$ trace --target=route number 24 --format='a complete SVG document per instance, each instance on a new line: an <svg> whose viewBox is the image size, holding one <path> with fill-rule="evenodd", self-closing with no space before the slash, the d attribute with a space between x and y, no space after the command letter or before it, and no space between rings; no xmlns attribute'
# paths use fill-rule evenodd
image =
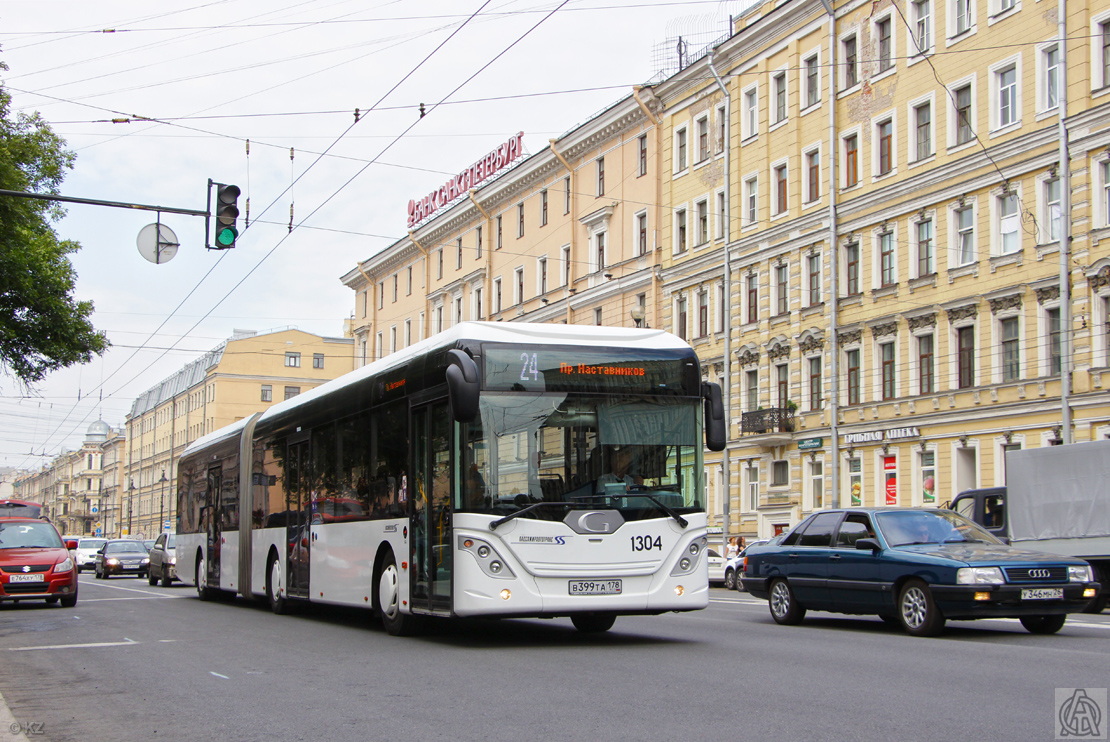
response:
<svg viewBox="0 0 1110 742"><path fill-rule="evenodd" d="M645 536L631 536L632 551L636 552L643 551L648 551L654 549L662 550L663 547L660 535L653 537L649 535Z"/></svg>

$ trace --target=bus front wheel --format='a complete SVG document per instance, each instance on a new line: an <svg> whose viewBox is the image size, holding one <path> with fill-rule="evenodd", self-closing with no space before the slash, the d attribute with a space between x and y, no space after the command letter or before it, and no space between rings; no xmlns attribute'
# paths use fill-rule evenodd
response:
<svg viewBox="0 0 1110 742"><path fill-rule="evenodd" d="M402 612L401 608L400 591L400 573L397 567L395 558L391 551L385 557L381 565L377 580L378 592L377 597L379 610L384 627L389 634L395 636L408 636L416 634L419 628L419 617Z"/></svg>

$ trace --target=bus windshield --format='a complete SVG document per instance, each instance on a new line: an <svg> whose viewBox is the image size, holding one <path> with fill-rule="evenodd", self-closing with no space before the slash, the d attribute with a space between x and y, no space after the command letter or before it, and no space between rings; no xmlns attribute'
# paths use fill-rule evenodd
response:
<svg viewBox="0 0 1110 742"><path fill-rule="evenodd" d="M478 420L465 427L459 455L461 484L457 510L505 515L541 503L566 503L618 508L634 517L660 517L653 505L689 513L702 509L700 480L701 448L698 432L699 401L678 397L650 398L641 396L581 395L561 393L483 393ZM562 519L566 511L558 508L534 508L529 517Z"/></svg>

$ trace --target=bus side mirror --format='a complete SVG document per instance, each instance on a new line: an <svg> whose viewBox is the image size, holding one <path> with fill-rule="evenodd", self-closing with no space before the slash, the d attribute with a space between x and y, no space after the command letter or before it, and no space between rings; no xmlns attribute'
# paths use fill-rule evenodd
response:
<svg viewBox="0 0 1110 742"><path fill-rule="evenodd" d="M453 417L457 422L465 423L473 421L477 416L479 405L479 374L477 365L473 358L459 348L447 351L448 365L446 372L449 401Z"/></svg>
<svg viewBox="0 0 1110 742"><path fill-rule="evenodd" d="M720 451L724 449L726 444L726 429L721 386L714 382L702 382L702 395L705 401L704 419L705 423L705 442L708 449L712 451Z"/></svg>

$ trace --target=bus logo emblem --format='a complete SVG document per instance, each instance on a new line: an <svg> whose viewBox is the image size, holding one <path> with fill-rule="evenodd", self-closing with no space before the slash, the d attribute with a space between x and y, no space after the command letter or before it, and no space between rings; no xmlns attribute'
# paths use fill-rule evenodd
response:
<svg viewBox="0 0 1110 742"><path fill-rule="evenodd" d="M600 534L613 533L625 523L624 518L618 511L612 510L605 511L571 511L564 519L564 523L577 533L582 534Z"/></svg>

